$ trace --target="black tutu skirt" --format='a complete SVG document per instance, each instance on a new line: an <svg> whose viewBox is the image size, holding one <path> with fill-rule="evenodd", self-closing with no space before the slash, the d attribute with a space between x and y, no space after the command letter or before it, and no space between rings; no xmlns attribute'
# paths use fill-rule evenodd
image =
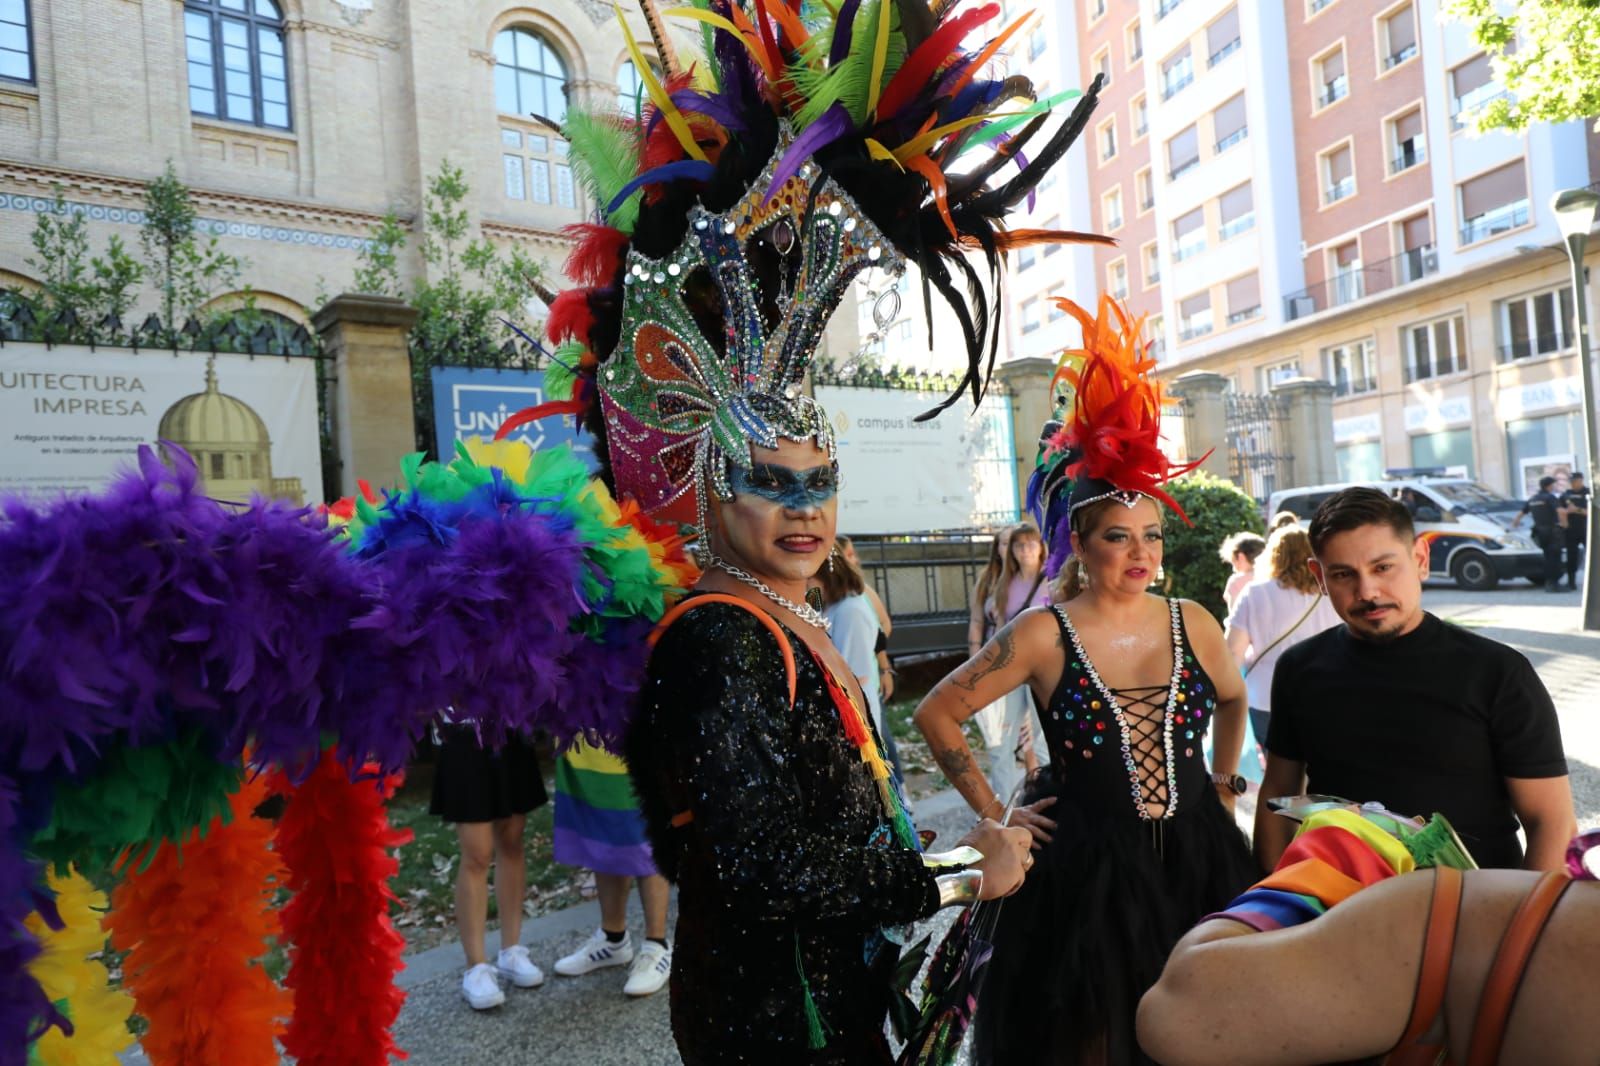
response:
<svg viewBox="0 0 1600 1066"><path fill-rule="evenodd" d="M480 745L475 728L468 726L448 725L439 727L439 747L429 812L451 823L490 822L529 812L549 802L534 748L522 738L512 735L497 749L487 749Z"/></svg>
<svg viewBox="0 0 1600 1066"><path fill-rule="evenodd" d="M1134 1017L1142 995L1158 979L1171 948L1200 918L1223 907L1259 877L1244 837L1208 783L1192 801L1185 795L1176 816L1158 823L1141 821L1123 809L1095 809L1064 794L1047 767L1026 784L1024 804L1055 794L1059 801L1043 813L1058 823L1051 842L1042 849L1020 892L1002 902L992 931L993 955L979 990L974 1028L973 1062L992 1066L1027 1064L1141 1064L1154 1062L1138 1049ZM1114 798L1132 806L1125 794Z"/></svg>

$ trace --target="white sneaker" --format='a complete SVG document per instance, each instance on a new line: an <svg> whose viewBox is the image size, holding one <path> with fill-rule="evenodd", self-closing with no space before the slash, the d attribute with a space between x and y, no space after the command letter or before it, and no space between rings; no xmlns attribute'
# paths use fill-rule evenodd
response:
<svg viewBox="0 0 1600 1066"><path fill-rule="evenodd" d="M462 993L473 1009L484 1010L502 1005L506 999L495 975L494 967L487 963L480 963L467 970L462 981Z"/></svg>
<svg viewBox="0 0 1600 1066"><path fill-rule="evenodd" d="M531 961L528 950L525 946L518 944L500 951L497 957L496 968L499 973L511 980L517 988L536 988L544 982L544 975L541 969Z"/></svg>
<svg viewBox="0 0 1600 1066"><path fill-rule="evenodd" d="M628 979L623 990L626 995L632 997L648 996L660 990L668 981L671 970L672 953L670 947L665 947L653 941L646 940L631 966Z"/></svg>
<svg viewBox="0 0 1600 1066"><path fill-rule="evenodd" d="M634 950L629 937L625 934L621 941L613 943L608 940L603 929L597 929L588 940L572 953L559 959L554 965L555 973L565 976L580 976L603 968L629 964L634 959Z"/></svg>

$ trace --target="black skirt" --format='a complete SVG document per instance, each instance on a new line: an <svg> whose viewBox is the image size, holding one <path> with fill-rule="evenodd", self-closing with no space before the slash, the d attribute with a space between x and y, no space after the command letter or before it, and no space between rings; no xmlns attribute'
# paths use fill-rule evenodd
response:
<svg viewBox="0 0 1600 1066"><path fill-rule="evenodd" d="M429 812L455 824L489 822L529 812L549 802L533 746L513 735L499 749L485 749L479 743L474 727L450 725L439 727L440 744Z"/></svg>
<svg viewBox="0 0 1600 1066"><path fill-rule="evenodd" d="M1158 979L1172 946L1204 915L1219 910L1258 878L1243 835L1209 786L1173 818L1157 823L1072 803L1047 770L1035 774L1026 787L1023 804L1056 794L1059 802L1043 812L1059 825L1017 894L1003 901L992 934L994 952L979 991L974 1028L973 1062L994 1065L1095 1063L1117 1066L1150 1063L1137 1046L1133 1023L1140 998Z"/></svg>

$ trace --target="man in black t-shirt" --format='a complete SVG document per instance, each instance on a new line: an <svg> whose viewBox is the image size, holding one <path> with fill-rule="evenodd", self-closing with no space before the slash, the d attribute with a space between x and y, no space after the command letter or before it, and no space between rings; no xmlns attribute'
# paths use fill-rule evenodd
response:
<svg viewBox="0 0 1600 1066"><path fill-rule="evenodd" d="M1376 489L1356 488L1339 492L1320 505L1308 529L1315 557L1311 563L1343 623L1284 651L1274 674L1266 772L1255 822L1255 850L1263 868L1271 870L1293 834L1293 823L1270 812L1269 799L1310 791L1360 802L1377 801L1398 812L1424 816L1440 811L1452 822L1476 860L1484 867L1561 868L1576 823L1557 717L1551 699L1527 659L1514 649L1428 615L1421 607L1422 579L1428 573L1429 543L1416 537L1407 508ZM1516 835L1519 820L1528 835L1526 860Z"/></svg>
<svg viewBox="0 0 1600 1066"><path fill-rule="evenodd" d="M1569 589L1577 589L1576 580L1587 534L1589 497L1583 474L1575 472L1570 475L1570 486L1559 499L1565 518L1565 534L1564 538L1567 580Z"/></svg>
<svg viewBox="0 0 1600 1066"><path fill-rule="evenodd" d="M1510 526L1516 530L1525 516L1532 516L1532 537L1542 550L1544 559L1544 587L1547 592L1559 592L1563 541L1560 526L1561 500L1551 491L1556 482L1554 477L1546 476L1539 480L1539 491L1529 498Z"/></svg>

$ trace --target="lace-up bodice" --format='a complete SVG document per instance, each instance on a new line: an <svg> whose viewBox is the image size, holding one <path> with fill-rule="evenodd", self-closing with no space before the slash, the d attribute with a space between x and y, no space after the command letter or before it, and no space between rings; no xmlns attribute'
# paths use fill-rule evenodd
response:
<svg viewBox="0 0 1600 1066"><path fill-rule="evenodd" d="M1183 803L1205 785L1207 776L1202 747L1205 731L1216 706L1215 689L1190 648L1178 600L1168 600L1173 652L1173 671L1167 683L1113 690L1104 683L1085 651L1065 609L1054 607L1066 657L1062 678L1041 718L1055 770L1065 790L1099 807L1125 811L1145 821L1174 817ZM1129 797L1126 801L1112 803L1116 796Z"/></svg>

